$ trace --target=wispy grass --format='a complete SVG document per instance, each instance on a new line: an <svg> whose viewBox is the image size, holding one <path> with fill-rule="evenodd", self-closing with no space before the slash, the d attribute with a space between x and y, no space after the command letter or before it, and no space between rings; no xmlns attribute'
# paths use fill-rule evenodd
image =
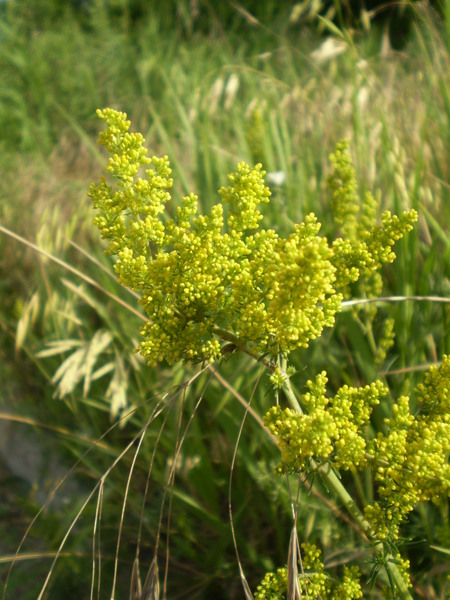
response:
<svg viewBox="0 0 450 600"><path fill-rule="evenodd" d="M107 105L126 111L155 154L169 154L174 169L175 197L194 190L205 213L217 199L217 191L237 161L262 162L267 171L283 175L270 183L274 199L265 217L269 225L285 232L312 210L320 217L325 235L335 236L326 185L329 153L339 138L349 137L362 191L377 189L382 208L397 211L414 206L420 213L419 227L397 246L398 260L384 272L384 296L450 297L449 188L448 182L449 58L445 27L422 4L417 8L411 38L402 51L389 50L376 31L319 36L312 26L281 24L284 29L253 19L237 8L233 27L227 30L211 7L209 16L216 35L207 35L190 11L182 13L183 34L171 35L164 28L164 14L146 15L132 28L129 13L113 20L102 3L80 23L68 9L56 29L44 24L32 34L27 16L13 1L0 28L0 118L1 140L0 224L24 236L29 245L3 235L0 239L2 358L1 376L17 382L14 397L3 403L1 419L25 419L40 431L42 422L55 431L52 447L68 465L79 459L78 475L84 491L80 504L96 489L84 512L44 513L34 525L44 541L38 588L31 585L22 597L35 598L49 570L46 552L55 552L72 521L69 557L56 565L49 583L49 597L82 597L94 582L93 598L110 592L118 563L116 590L126 598L137 552L143 575L156 557L170 598L238 597L241 587L228 520L228 486L235 445L248 400L252 397L251 412L240 437L232 479L233 520L240 559L252 589L263 573L285 563L292 524L290 496L282 480L272 478L278 456L258 417L272 404L272 392L264 375L254 392L259 373L248 358L229 357L218 368L191 381L194 371L185 367L148 369L135 353L140 319L138 301L115 283L91 224L93 215L85 194L100 170L101 153L96 146L95 108ZM420 368L450 352L449 303L407 301L381 305L374 323L369 312L343 312L334 330L293 358L298 371L292 383L301 390L307 378L326 368L333 389L344 383L361 384L385 376L394 396L420 380ZM319 541L330 564L364 551L355 531L342 538L344 517L335 505L332 519L307 486L301 492L299 527L303 540ZM418 546L407 552L417 567L417 591L443 590L442 576L436 573L446 558L441 552ZM416 538L429 540L437 548L444 545L448 516L443 509L425 509L414 514ZM386 317L395 320L395 342L383 364L376 365L375 356ZM7 598L20 583L25 556L13 568ZM165 414L154 420L152 397L163 401ZM125 449L133 440L140 445L135 464ZM84 278L50 259L46 252L80 271ZM372 494L363 481L354 481L358 493ZM115 562L118 526L122 542ZM99 438L86 455L86 441ZM158 528L161 545L154 551ZM30 242L45 252L37 255Z"/></svg>

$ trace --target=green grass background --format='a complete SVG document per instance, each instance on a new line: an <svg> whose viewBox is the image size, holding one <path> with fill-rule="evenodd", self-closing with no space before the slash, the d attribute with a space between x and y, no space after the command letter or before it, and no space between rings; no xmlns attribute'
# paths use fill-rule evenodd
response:
<svg viewBox="0 0 450 600"><path fill-rule="evenodd" d="M87 197L88 185L101 175L106 158L95 143L100 125L94 110L105 105L127 112L134 130L143 132L151 154L169 154L175 179L172 211L181 195L193 191L199 195L202 212L207 212L238 161L261 162L269 173L283 172L282 184L270 183L273 199L265 211L265 223L284 234L313 210L330 240L336 234L326 182L330 169L328 158L339 138L348 137L362 192L372 189L383 207L396 212L413 207L420 213L417 228L396 246L397 262L383 270L384 295L450 297L449 114L449 2L442 2L438 11L423 3L404 3L411 27L401 48L393 50L388 25L373 25L374 13L341 14L337 2L317 15L320 3L304 2L278 10L274 1L256 16L239 4L229 3L227 12L205 2L174 1L170 10L136 2L96 0L78 5L40 0L30 4L10 0L0 5L0 225L25 239L16 240L3 229L0 239L1 419L22 436L37 435L45 456L32 486L3 471L0 512L6 533L0 544L0 586L4 586L9 565L27 526L56 482L48 465L53 457L66 469L79 463L31 528L9 579L5 597L36 598L48 572L52 570L46 598L88 598L94 579L94 597L110 598L119 527L122 523L115 597L127 597L137 544L143 578L152 559L159 522L161 526L159 567L169 598L242 598L228 515L230 468L246 402L251 398L255 415L262 416L274 400L268 379L248 357L232 356L217 369L221 380L207 372L181 388L199 369L188 366L148 368L135 353L140 322L138 300L117 285L92 222L94 214ZM408 301L379 305L376 315L347 311L339 315L335 328L291 358L298 371L292 383L301 392L307 379L326 368L332 392L344 383L362 386L380 376L388 382L392 396L374 417L382 421L398 395L412 390L428 366L450 352L449 309L446 303ZM286 482L273 476L278 452L256 418L248 416L240 439L232 483L232 504L238 551L248 580L253 590L266 571L285 565L292 522ZM443 549L449 539L448 506L418 506L404 534L410 539L401 550L412 562L414 597L445 598L447 553ZM366 547L330 497L331 510L303 486L300 493L299 536L322 547L327 568L359 561L365 582L371 574ZM75 523L59 560L52 568L52 557L82 504L99 481L104 481ZM377 362L384 321L394 319L395 342L382 363ZM347 482L361 503L374 495L369 474ZM92 576L93 533L100 539L101 569ZM173 485L170 471L176 448L185 432ZM123 451L148 423L134 466L136 445ZM125 511L122 516L126 482L133 468ZM327 495L319 482L313 482L317 493ZM15 456L19 449L13 445L3 450ZM158 401L165 410L153 417ZM377 585L369 597L382 597Z"/></svg>

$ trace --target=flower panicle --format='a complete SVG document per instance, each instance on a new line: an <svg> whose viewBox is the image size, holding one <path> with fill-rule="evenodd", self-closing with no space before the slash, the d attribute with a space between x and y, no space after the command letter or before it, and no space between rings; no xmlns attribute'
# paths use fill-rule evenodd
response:
<svg viewBox="0 0 450 600"><path fill-rule="evenodd" d="M310 458L319 463L327 461L335 468L354 472L367 465L366 429L373 409L387 393L387 389L380 381L361 388L354 388L346 385L339 389L333 398L326 397L327 374L323 372L312 381L307 382L308 392L301 396L300 403L305 412L296 412L289 408L284 409L280 406L272 406L264 417L264 423L278 439L281 452L281 462L278 468L278 473L296 473L308 470Z"/></svg>
<svg viewBox="0 0 450 600"><path fill-rule="evenodd" d="M409 396L401 396L392 407L392 415L385 419L385 428L372 438L368 438L367 429L374 408L389 391L380 381L359 389L343 385L331 399L326 394L327 373L320 373L314 380L307 382L308 391L299 398L303 414L278 405L271 407L264 417L264 423L277 438L282 460L277 468L278 474L308 472L311 459L318 464L328 462L331 467L343 471L360 471L369 464L374 470L377 487L377 499L365 506L365 515L379 540L389 540L394 543L398 540L400 526L418 503L429 501L439 504L442 498L450 495L450 466L447 461L450 451L450 357L445 355L439 367L432 366L425 376L424 383L418 385L415 391L420 403L418 414L411 413Z"/></svg>
<svg viewBox="0 0 450 600"><path fill-rule="evenodd" d="M229 175L229 184L219 190L220 199L206 216L198 213L198 197L191 193L182 199L171 219L165 208L171 200L172 176L168 157L148 157L143 135L131 132L126 113L107 108L96 112L106 127L98 140L110 154L105 177L90 187L90 196L97 214L93 221L108 244L106 251L116 257L115 270L121 283L139 293L149 321L141 330L142 340L139 350L151 366L165 359L170 365L180 360L193 362L214 361L222 355L223 341L216 332L226 330L243 344L251 344L257 352L287 355L296 348L305 347L322 334L324 327L333 327L336 313L340 310L345 286L369 269L376 270L382 262L391 259L390 246L410 224L412 218L384 216L382 229L365 232L364 240L355 246L348 227L349 240L336 240L331 246L325 237L320 235L320 224L314 214L307 215L304 222L296 225L288 237L282 238L274 230L261 228L261 205L270 201L270 191L264 180L265 173L260 163L253 168L240 162L235 172ZM335 161L335 168L340 171L339 180L332 185L335 204L354 201L356 186L351 165L344 146L338 147L339 156ZM343 216L352 214L339 209Z"/></svg>

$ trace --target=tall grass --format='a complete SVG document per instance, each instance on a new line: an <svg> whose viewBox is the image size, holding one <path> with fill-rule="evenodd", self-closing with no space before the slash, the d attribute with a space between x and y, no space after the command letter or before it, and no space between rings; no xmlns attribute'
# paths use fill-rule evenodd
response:
<svg viewBox="0 0 450 600"><path fill-rule="evenodd" d="M418 209L420 226L396 247L397 261L384 271L384 296L450 297L449 188L448 183L449 53L444 25L423 5L416 8L411 38L401 52L392 51L377 31L316 31L310 24L262 23L237 7L233 27L227 30L211 7L208 13L213 34L179 2L180 29L172 35L164 27L164 13L144 15L134 24L128 12L111 17L102 1L80 21L69 7L59 14L57 29L48 21L34 28L27 12L11 1L0 28L0 118L1 140L0 224L22 236L24 244L7 234L0 237L2 354L0 372L6 384L1 418L9 422L26 417L28 425L43 433L64 465L79 465L69 478L77 484L65 507L51 510L51 502L33 525L11 573L5 597L37 598L56 551L73 519L75 524L50 579L46 597L86 598L92 584L103 598L113 586L118 530L121 536L116 596L126 598L137 549L143 578L152 560L160 526L159 565L169 598L235 598L242 593L228 518L228 486L234 449L247 404L251 400L232 476L231 501L237 548L249 582L253 588L263 573L285 563L291 525L290 495L283 481L272 477L278 457L272 441L258 419L272 403L272 388L250 360L229 358L215 369L201 373L191 367L148 369L134 352L140 322L138 302L115 282L91 224L93 215L86 196L89 183L98 176L103 158L96 146L95 108L107 105L126 111L155 154L169 154L173 166L176 196L195 190L206 213L217 198L217 191L239 160L264 162L274 197L264 219L283 233L314 210L330 239L335 235L326 186L328 155L339 138L349 137L362 189L377 189L383 210ZM334 390L344 383L363 384L385 376L394 397L420 380L422 369L450 351L449 304L409 301L379 304L376 318L368 311L342 313L334 330L294 357L294 386L302 390L307 379L325 367ZM330 515L315 494L327 494L316 483L300 490L300 536L322 546L327 565L342 564L362 554L362 544L337 504ZM444 598L443 547L448 536L448 515L443 508L420 507L413 515L414 544L405 549L414 566L416 597ZM9 560L36 508L32 488L15 496L12 507L20 522L8 533L1 575L4 584ZM382 364L375 363L384 321L389 317L395 321L395 343ZM367 497L373 492L365 481L354 480L354 488ZM27 549L35 549L40 559L25 560ZM79 518L74 518L93 489L93 495ZM68 267L95 281L95 287ZM140 441L136 464L132 455Z"/></svg>

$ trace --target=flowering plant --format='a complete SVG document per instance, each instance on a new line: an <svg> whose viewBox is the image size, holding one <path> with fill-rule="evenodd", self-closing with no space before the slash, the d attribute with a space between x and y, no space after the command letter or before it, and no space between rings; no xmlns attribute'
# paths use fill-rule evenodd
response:
<svg viewBox="0 0 450 600"><path fill-rule="evenodd" d="M297 399L289 382L288 354L318 338L325 327L332 327L342 302L356 282L366 281L366 289L379 290L379 267L394 260L393 244L411 229L418 216L413 209L397 216L385 211L378 225L376 200L369 193L360 201L346 141L340 143L331 158L333 172L329 179L334 215L343 236L330 243L320 233L320 223L312 213L284 239L275 230L262 228L260 206L271 197L260 163L253 168L241 162L229 179L229 185L220 189L221 201L213 206L209 215L198 214L198 199L193 193L183 198L172 219L165 211L173 181L168 157L148 157L141 133L129 133L130 124L125 114L108 108L97 112L107 127L99 138L110 154L107 170L113 179L112 185L103 179L89 190L97 215L94 222L108 243L107 252L117 257L114 267L120 282L138 293L149 320L141 330L140 352L151 366L161 361L213 362L231 350L246 352L268 365L274 386L283 390L290 407L272 406L263 421L278 440L281 453L280 473L320 473L330 489L334 490L371 543L378 560L382 557L392 591L402 598L410 598L407 562L402 560L395 547L399 527L418 501L437 500L449 490L450 471L445 459L449 451L449 402L450 358L445 356L440 368L432 368L417 393L422 408L417 416L410 413L408 396L400 398L384 432L369 440L367 432L372 410L389 391L380 381L359 389L344 386L330 399L326 393L326 372L307 383L309 391ZM304 567L316 575L296 574L292 589L292 567L267 575L256 591L256 599L284 598L288 589L306 590L310 597L362 598L357 567L347 569L341 582L333 584L324 571L317 548L305 546ZM360 511L336 474L343 470L358 471L370 465L374 469L379 498Z"/></svg>

